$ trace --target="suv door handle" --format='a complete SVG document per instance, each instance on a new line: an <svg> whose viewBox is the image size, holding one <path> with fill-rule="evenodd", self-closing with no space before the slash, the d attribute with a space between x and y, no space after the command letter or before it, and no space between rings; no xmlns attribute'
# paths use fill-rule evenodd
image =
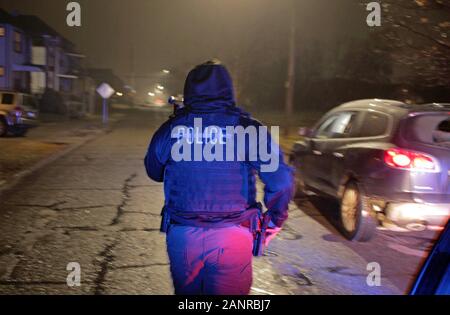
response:
<svg viewBox="0 0 450 315"><path fill-rule="evenodd" d="M333 155L338 158L343 158L344 156L345 155L339 152L333 152Z"/></svg>

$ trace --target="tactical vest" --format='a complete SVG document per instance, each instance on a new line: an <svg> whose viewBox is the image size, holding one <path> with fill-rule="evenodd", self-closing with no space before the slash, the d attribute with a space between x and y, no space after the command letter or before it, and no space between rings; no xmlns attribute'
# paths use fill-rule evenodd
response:
<svg viewBox="0 0 450 315"><path fill-rule="evenodd" d="M210 162L204 161L183 161L175 162L172 158L166 166L164 178L165 202L165 209L175 217L194 218L198 216L207 216L218 219L243 212L252 207L256 204L256 181L254 170L250 168L249 164L243 161L214 161ZM202 118L205 122L204 127L209 125L228 126L235 126L239 124L240 117L234 113L230 114L221 113L209 115L195 115L195 118ZM172 128L176 121L187 127L192 127L194 116L184 119L175 119ZM220 120L220 124L212 123Z"/></svg>

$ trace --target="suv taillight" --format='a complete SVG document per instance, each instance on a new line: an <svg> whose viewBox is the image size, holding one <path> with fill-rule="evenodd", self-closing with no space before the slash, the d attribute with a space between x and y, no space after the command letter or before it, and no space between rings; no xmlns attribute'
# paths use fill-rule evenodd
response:
<svg viewBox="0 0 450 315"><path fill-rule="evenodd" d="M384 162L391 167L409 170L416 171L438 171L438 166L436 160L431 156L423 153L397 148L391 148L393 149L386 150L384 156Z"/></svg>

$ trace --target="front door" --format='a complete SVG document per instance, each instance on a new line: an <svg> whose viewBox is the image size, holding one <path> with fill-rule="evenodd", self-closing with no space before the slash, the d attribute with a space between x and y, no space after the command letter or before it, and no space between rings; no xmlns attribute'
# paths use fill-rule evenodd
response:
<svg viewBox="0 0 450 315"><path fill-rule="evenodd" d="M334 113L329 119L325 121L323 125L318 128L315 139L315 152L319 167L317 171L317 182L320 183L320 190L330 195L334 196L336 193L336 189L334 184L336 181L336 177L341 176L337 171L343 169L345 154L339 150L340 147L346 144L351 133L354 128L357 119L358 113L353 111Z"/></svg>

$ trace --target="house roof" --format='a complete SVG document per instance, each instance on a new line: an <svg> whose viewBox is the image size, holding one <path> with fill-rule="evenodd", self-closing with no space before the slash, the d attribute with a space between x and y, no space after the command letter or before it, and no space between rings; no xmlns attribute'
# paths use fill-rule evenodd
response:
<svg viewBox="0 0 450 315"><path fill-rule="evenodd" d="M57 37L61 39L64 46L67 50L72 52L74 50L75 44L63 36L37 16L29 15L19 15L14 17L19 25L29 34L34 37L39 37L43 35L49 35L47 36Z"/></svg>
<svg viewBox="0 0 450 315"><path fill-rule="evenodd" d="M38 17L37 16L27 15L19 15L14 17L21 26L31 35L47 35L60 37L64 37L62 36L47 24Z"/></svg>
<svg viewBox="0 0 450 315"><path fill-rule="evenodd" d="M34 38L41 39L43 35L46 35L59 38L61 39L61 43L67 52L76 53L75 48L75 44L63 36L41 19L39 17L31 15L19 15L11 14L4 10L0 8L0 23L5 23L13 25L23 30L30 36Z"/></svg>
<svg viewBox="0 0 450 315"><path fill-rule="evenodd" d="M21 27L21 26L18 22L15 17L10 14L6 11L0 8L0 23L3 23L13 25L17 27Z"/></svg>

